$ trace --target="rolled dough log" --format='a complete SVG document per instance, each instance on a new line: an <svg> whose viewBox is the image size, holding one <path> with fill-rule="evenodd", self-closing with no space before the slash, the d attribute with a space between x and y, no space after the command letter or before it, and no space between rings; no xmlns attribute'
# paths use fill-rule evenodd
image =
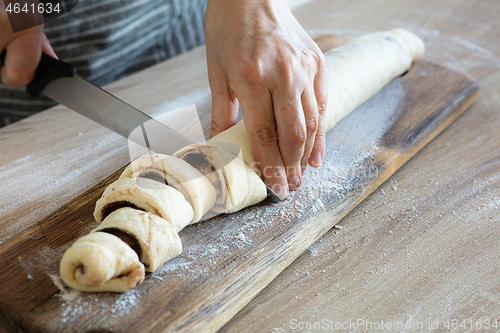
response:
<svg viewBox="0 0 500 333"><path fill-rule="evenodd" d="M173 187L182 193L194 210L194 216L191 223L197 222L214 206L216 198L216 192L214 187L204 175L184 161L176 157L160 154L148 154L137 159L127 166L119 178L135 177L148 178Z"/></svg>
<svg viewBox="0 0 500 333"><path fill-rule="evenodd" d="M393 79L401 75L410 68L412 61L421 57L424 52L424 45L421 39L412 33L404 29L397 28L389 31L372 33L352 39L345 44L326 52L325 56L328 68L329 81L328 90L328 103L326 113L326 127L327 131L353 110L367 100ZM255 160L243 121L239 123L209 140L209 144L217 142L230 142L238 144L241 150L244 161L255 169Z"/></svg>

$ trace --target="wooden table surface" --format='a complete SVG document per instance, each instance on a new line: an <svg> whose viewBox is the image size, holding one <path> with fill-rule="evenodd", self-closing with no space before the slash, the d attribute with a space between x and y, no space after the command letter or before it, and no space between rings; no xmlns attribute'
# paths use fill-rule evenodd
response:
<svg viewBox="0 0 500 333"><path fill-rule="evenodd" d="M221 332L269 332L310 331L308 325L363 331L383 325L395 331L406 325L407 331L429 331L437 325L443 330L462 323L467 329L483 327L497 319L500 330L500 273L497 268L500 260L500 91L500 1L445 0L437 1L424 0L318 0L304 3L295 9L296 17L312 36L327 33L357 34L399 26L413 31L423 38L427 48L424 58L472 74L480 84L479 98L468 111L412 159L341 222L342 228L330 231L292 264L229 322ZM0 244L63 205L128 162L127 140L62 107L57 107L0 130ZM205 111L210 108L210 96L207 84L204 48L200 48L110 85L108 90L146 112L153 113L193 104ZM158 84L166 88L164 94L151 93ZM208 129L209 117L203 116L202 125Z"/></svg>

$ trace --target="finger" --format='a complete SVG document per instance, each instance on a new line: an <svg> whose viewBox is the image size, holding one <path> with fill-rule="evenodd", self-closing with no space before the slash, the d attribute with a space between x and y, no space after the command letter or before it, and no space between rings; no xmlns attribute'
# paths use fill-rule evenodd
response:
<svg viewBox="0 0 500 333"><path fill-rule="evenodd" d="M308 161L313 148L318 127L319 122L318 115L318 108L315 95L313 89L308 87L304 92L301 99L305 120L306 129L307 135L306 141L304 147L304 152L300 163L301 169L301 176L303 176L307 167Z"/></svg>
<svg viewBox="0 0 500 333"><path fill-rule="evenodd" d="M314 145L309 160L309 165L313 167L320 167L323 163L325 151L326 121L326 117L328 97L328 71L324 57L323 56L314 83L314 90L316 98L318 114L318 125L315 137Z"/></svg>
<svg viewBox="0 0 500 333"><path fill-rule="evenodd" d="M7 53L1 75L2 81L7 85L14 87L18 87L23 86L32 81L36 69L40 60L41 54L41 39L39 35L35 33L26 33L11 41L6 47Z"/></svg>
<svg viewBox="0 0 500 333"><path fill-rule="evenodd" d="M270 187L283 199L288 198L288 187L285 170L278 142L278 136L274 114L271 93L266 90L261 92L250 91L238 95L242 108L245 125L252 147L253 152L266 184Z"/></svg>
<svg viewBox="0 0 500 333"><path fill-rule="evenodd" d="M300 188L302 174L300 164L304 151L304 147L307 136L305 120L301 99L301 94L297 93L290 93L286 94L281 92L275 92L273 95L273 103L279 139L279 146L283 160L290 191Z"/></svg>
<svg viewBox="0 0 500 333"><path fill-rule="evenodd" d="M43 37L42 48L42 52L54 58L59 59L54 51L48 38L44 35Z"/></svg>
<svg viewBox="0 0 500 333"><path fill-rule="evenodd" d="M211 133L210 137L214 136L234 125L236 123L238 112L238 106L239 104L234 92L231 88L227 79L220 70L217 68L213 70L209 70L209 78L211 90L212 102L212 110Z"/></svg>

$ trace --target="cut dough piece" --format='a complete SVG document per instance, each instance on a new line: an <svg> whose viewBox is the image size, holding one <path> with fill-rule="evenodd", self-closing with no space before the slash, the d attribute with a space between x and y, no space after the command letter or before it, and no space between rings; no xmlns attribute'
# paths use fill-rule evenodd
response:
<svg viewBox="0 0 500 333"><path fill-rule="evenodd" d="M145 270L136 253L125 243L119 238L111 234L101 232L97 232L85 236L77 240L64 254L60 264L60 275L64 282L70 287L81 291L94 292L124 292L131 289L144 280Z"/></svg>
<svg viewBox="0 0 500 333"><path fill-rule="evenodd" d="M175 231L178 232L193 220L194 213L191 205L187 202L182 194L174 188L149 179L129 177L119 179L107 187L102 196L97 202L95 207L94 216L97 222L100 223L111 213L116 210L123 207L129 207L145 211L150 212L164 219L173 226Z"/></svg>
<svg viewBox="0 0 500 333"><path fill-rule="evenodd" d="M367 100L393 79L401 75L409 69L413 60L420 58L424 52L424 45L421 39L412 33L404 29L394 29L389 31L377 32L354 38L346 43L325 53L329 79L328 90L328 96L329 100L325 116L327 131L334 127L338 122L356 108ZM255 158L252 152L250 141L245 130L243 120L239 123L209 140L207 143L211 144L217 142L231 142L239 145L245 162L251 166L255 166Z"/></svg>
<svg viewBox="0 0 500 333"><path fill-rule="evenodd" d="M216 192L214 187L204 175L184 161L176 157L160 154L152 154L140 157L127 166L120 178L126 178L131 176L152 179L175 188L183 194L185 198L190 204L194 211L193 223L200 221L204 214L206 213L214 206L216 198Z"/></svg>
<svg viewBox="0 0 500 333"><path fill-rule="evenodd" d="M110 233L119 237L124 233L129 237L133 237L140 247L136 251L141 261L144 265L147 272L152 272L159 268L163 263L179 255L182 251L182 247L180 239L177 233L169 223L163 219L150 213L126 207L118 209L105 218L103 222L91 232L105 232Z"/></svg>
<svg viewBox="0 0 500 333"><path fill-rule="evenodd" d="M183 148L173 155L183 160L202 173L209 180L216 190L216 199L212 211L216 213L223 213L241 204L247 198L248 192L248 185L246 177L246 170L244 162L228 151L215 145L194 144Z"/></svg>

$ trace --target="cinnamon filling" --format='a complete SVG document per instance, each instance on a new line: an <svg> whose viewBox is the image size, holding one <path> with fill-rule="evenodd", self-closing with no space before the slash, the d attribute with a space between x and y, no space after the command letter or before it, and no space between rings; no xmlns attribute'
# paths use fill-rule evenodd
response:
<svg viewBox="0 0 500 333"><path fill-rule="evenodd" d="M135 236L125 231L115 228L107 228L99 230L99 232L103 232L114 235L115 236L119 238L130 247L135 251L139 258L140 259L142 255L142 250L138 241L135 237Z"/></svg>
<svg viewBox="0 0 500 333"><path fill-rule="evenodd" d="M212 184L214 187L216 191L216 205L222 205L226 202L227 190L223 192L223 186L227 187L222 183L221 178L219 173L214 173L216 176L209 178L209 180Z"/></svg>
<svg viewBox="0 0 500 333"><path fill-rule="evenodd" d="M102 213L102 220L103 220L109 215L113 212L121 208L127 207L143 211L147 211L146 210L126 201L115 201L117 202L112 202L105 205L102 210L101 215Z"/></svg>
<svg viewBox="0 0 500 333"><path fill-rule="evenodd" d="M161 171L154 169L148 168L143 170L139 176L140 178L144 178L152 180L167 185L169 185L166 179Z"/></svg>
<svg viewBox="0 0 500 333"><path fill-rule="evenodd" d="M226 201L225 191L222 190L226 186L222 183L220 172L215 172L216 170L212 163L211 163L207 157L207 155L199 151L193 150L195 151L190 151L180 157L182 159L189 164L206 176L206 177L214 187L216 191L216 205L223 205Z"/></svg>
<svg viewBox="0 0 500 333"><path fill-rule="evenodd" d="M185 154L180 158L182 159L189 164L202 173L207 176L209 174L215 172L215 168L209 160L207 160L206 155L197 151L190 151Z"/></svg>

